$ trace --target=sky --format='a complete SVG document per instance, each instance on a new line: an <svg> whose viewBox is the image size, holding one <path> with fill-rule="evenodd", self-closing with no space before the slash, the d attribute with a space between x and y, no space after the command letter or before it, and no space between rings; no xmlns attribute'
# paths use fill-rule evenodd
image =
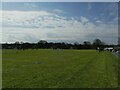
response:
<svg viewBox="0 0 120 90"><path fill-rule="evenodd" d="M2 4L2 9L0 9L0 13L3 15L0 18L1 19L2 19L2 30L2 42L14 42L18 41L29 42L37 42L40 40L46 40L49 42L64 42L73 43L75 42L82 43L85 41L92 41L97 38L100 39L108 44L117 44L118 40L118 8L117 3L113 2L35 2L5 2L3 3Z"/></svg>

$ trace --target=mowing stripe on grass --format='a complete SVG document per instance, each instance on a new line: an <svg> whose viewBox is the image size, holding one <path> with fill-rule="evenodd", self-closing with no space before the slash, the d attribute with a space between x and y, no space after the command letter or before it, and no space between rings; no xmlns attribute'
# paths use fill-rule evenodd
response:
<svg viewBox="0 0 120 90"><path fill-rule="evenodd" d="M64 87L79 88L96 88L116 87L118 86L117 75L118 70L117 69L118 61L116 57L110 53L108 52L99 52L92 50L27 50L23 51L11 50L3 50L3 88L22 88L45 88L49 87L60 88ZM36 64L35 62L39 63L41 64ZM9 59L9 60L6 59L10 58Z"/></svg>

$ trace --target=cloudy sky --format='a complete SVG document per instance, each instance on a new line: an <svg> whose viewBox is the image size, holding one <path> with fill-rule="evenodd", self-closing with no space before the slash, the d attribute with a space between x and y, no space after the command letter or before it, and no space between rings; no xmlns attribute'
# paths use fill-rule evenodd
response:
<svg viewBox="0 0 120 90"><path fill-rule="evenodd" d="M85 2L87 3L78 2L80 3L62 2L64 3L56 2L57 3L51 2L52 3L46 2L36 2L38 3L30 2L32 3L25 2L21 3L17 2L7 2L2 4L2 10L0 10L0 15L2 12L2 17L0 17L2 20L3 29L2 30L2 42L13 42L17 41L32 42L37 42L40 40L44 40L56 42L63 42L61 41L73 43L76 42L82 43L84 41L91 41L91 43L94 39L98 38L109 44L117 44L118 40L118 18L117 13L118 15L118 10L117 3L104 3L99 3L101 2L96 3L88 2L90 3Z"/></svg>

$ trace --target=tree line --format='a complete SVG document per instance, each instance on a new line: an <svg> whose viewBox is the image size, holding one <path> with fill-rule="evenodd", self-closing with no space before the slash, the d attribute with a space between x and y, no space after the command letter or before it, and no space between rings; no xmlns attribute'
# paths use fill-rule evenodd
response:
<svg viewBox="0 0 120 90"><path fill-rule="evenodd" d="M20 50L33 49L97 49L97 47L104 49L102 48L106 47L110 47L115 45L108 45L104 43L106 42L104 42L99 39L96 39L92 42L94 43L88 42L90 41L85 41L81 44L80 44L77 42L74 43L74 44L62 42L58 42L56 43L52 42L48 42L45 40L40 40L40 41L36 43L31 43L27 42L23 43L25 42L18 42L18 41L14 43L10 44L6 43L2 44L2 49L16 49Z"/></svg>

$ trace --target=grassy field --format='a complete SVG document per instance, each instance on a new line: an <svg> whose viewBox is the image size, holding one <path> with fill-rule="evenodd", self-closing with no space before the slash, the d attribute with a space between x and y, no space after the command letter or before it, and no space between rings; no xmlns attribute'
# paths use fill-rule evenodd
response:
<svg viewBox="0 0 120 90"><path fill-rule="evenodd" d="M110 53L108 52L99 52L92 50L27 50L23 51L11 50L3 50L3 67L2 65L3 71L3 88L15 88L13 87L19 88L23 87L24 88L63 88L99 88L116 87L118 86L118 82L117 73L118 72L117 68L118 62L117 58Z"/></svg>
<svg viewBox="0 0 120 90"><path fill-rule="evenodd" d="M0 49L0 89L2 89L2 49Z"/></svg>

